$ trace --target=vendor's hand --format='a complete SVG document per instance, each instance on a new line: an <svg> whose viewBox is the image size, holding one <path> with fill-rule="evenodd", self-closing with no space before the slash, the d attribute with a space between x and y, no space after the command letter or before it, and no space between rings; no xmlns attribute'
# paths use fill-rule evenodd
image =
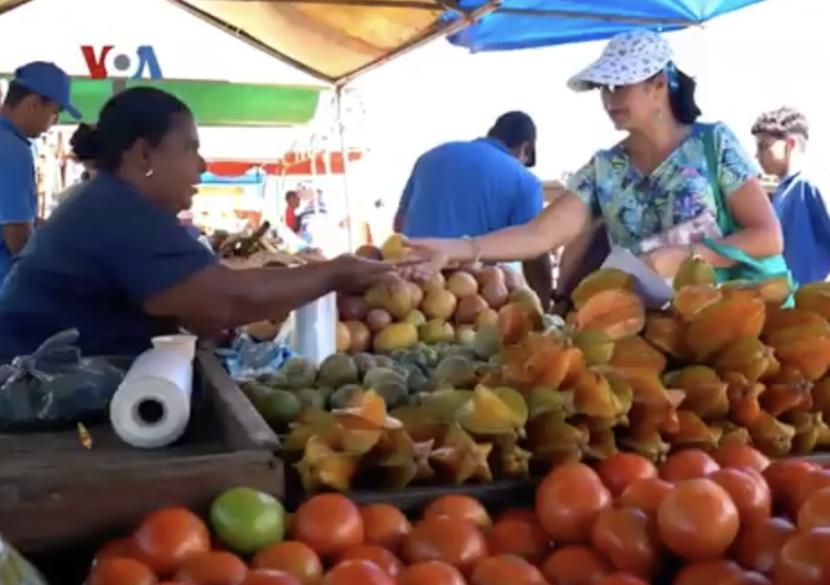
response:
<svg viewBox="0 0 830 585"><path fill-rule="evenodd" d="M395 265L382 261L378 261L347 254L338 257L331 261L330 265L333 271L334 288L339 291L350 293L360 293L384 277L393 274L395 270Z"/></svg>
<svg viewBox="0 0 830 585"><path fill-rule="evenodd" d="M314 264L327 261L326 258L320 249L314 248L308 248L301 251L296 254L296 257L306 263L310 264Z"/></svg>
<svg viewBox="0 0 830 585"><path fill-rule="evenodd" d="M403 262L398 264L398 270L401 275L410 280L427 280L435 273L445 268L450 264L453 257L463 257L470 244L464 240L429 238L431 239L414 239L406 241L407 253Z"/></svg>
<svg viewBox="0 0 830 585"><path fill-rule="evenodd" d="M687 247L681 246L669 246L657 249L647 254L640 256L640 259L659 275L664 278L670 278L674 277L683 262L689 258L692 254L691 250Z"/></svg>

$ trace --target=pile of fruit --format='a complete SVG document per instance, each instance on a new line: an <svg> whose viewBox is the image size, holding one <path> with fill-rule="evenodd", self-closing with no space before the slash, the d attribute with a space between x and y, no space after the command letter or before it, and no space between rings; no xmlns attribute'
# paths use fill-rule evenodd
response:
<svg viewBox="0 0 830 585"><path fill-rule="evenodd" d="M476 331L485 325L495 326L497 322L497 311L507 304L536 297L526 289L522 275L505 266L460 270L436 275L427 282L419 283L410 282L398 277L391 277L371 288L362 296L340 295L338 299L339 321L337 328L337 351L355 353L372 349L378 353L389 353L414 346L418 341L428 344L449 343L472 344ZM380 249L365 245L356 253L371 258L397 260L404 254L404 242L400 235L393 235Z"/></svg>
<svg viewBox="0 0 830 585"><path fill-rule="evenodd" d="M830 471L800 459L772 462L752 447L731 446L718 449L711 455L693 448L671 456L659 467L637 454L617 453L593 468L581 463L566 463L551 470L536 487L534 506L523 509L516 501L499 510L489 510L467 495L445 495L430 502L414 522L390 504L371 504L359 507L344 495L333 493L316 495L305 501L288 520L284 538L282 507L272 497L239 487L219 497L211 508L211 521L217 538L213 546L207 525L185 509L164 509L150 515L131 536L108 543L97 555L86 585L156 585L161 578L182 585L610 585L825 585L830 582Z"/></svg>
<svg viewBox="0 0 830 585"><path fill-rule="evenodd" d="M392 363L381 361L381 368L367 369L360 365L366 360L385 359L364 354L331 358L347 376L335 376L337 384L315 382L331 390L306 392L319 402L295 409L285 440L285 457L299 467L306 489L388 485L397 489L415 483L490 481L495 478L519 478L544 473L552 464L577 460L600 460L622 450L636 452L657 463L673 450L750 444L772 457L809 453L830 445L830 430L824 420L830 413L830 284L804 286L795 294L796 308L780 308L790 292L787 283L775 280L754 285L743 283L715 286L712 267L691 258L678 273L672 305L661 311L647 312L630 275L610 268L591 274L573 291L574 308L563 327L546 328L541 311L532 296L501 306L494 326L486 323L475 335L472 346L452 348L437 361L426 345L392 351ZM324 406L319 399L330 392L334 392ZM373 415L343 415L368 411ZM377 406L378 395L387 404Z"/></svg>

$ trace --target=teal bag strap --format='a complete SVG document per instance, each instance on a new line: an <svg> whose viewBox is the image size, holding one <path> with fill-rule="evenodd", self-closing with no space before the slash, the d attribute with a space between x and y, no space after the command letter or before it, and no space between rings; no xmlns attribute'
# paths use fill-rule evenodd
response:
<svg viewBox="0 0 830 585"><path fill-rule="evenodd" d="M731 246L718 243L708 238L702 242L705 246L724 258L743 265L748 266L760 272L765 272L769 270L768 264L762 260L757 259L749 255L741 249Z"/></svg>

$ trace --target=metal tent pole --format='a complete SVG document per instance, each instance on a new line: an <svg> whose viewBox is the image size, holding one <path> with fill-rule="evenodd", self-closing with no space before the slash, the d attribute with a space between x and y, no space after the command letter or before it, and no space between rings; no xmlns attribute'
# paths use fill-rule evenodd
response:
<svg viewBox="0 0 830 585"><path fill-rule="evenodd" d="M346 127L343 112L343 87L339 86L335 88L336 110L336 122L338 127L340 140L340 148L343 161L343 171L342 175L343 185L343 193L347 217L347 236L348 250L354 251L353 240L353 235L355 224L349 191L349 162L348 149L346 137Z"/></svg>

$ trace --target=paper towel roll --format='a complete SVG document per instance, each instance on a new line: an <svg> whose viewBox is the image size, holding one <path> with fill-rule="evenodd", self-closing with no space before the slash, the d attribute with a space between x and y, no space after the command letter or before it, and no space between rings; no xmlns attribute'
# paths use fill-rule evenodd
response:
<svg viewBox="0 0 830 585"><path fill-rule="evenodd" d="M110 403L110 418L115 431L121 439L132 446L140 448L155 448L167 445L177 440L186 429L190 414L193 371L193 351L188 349L187 340L180 340L176 343L170 342L170 337L160 341L153 340L156 347L141 354L132 365Z"/></svg>

